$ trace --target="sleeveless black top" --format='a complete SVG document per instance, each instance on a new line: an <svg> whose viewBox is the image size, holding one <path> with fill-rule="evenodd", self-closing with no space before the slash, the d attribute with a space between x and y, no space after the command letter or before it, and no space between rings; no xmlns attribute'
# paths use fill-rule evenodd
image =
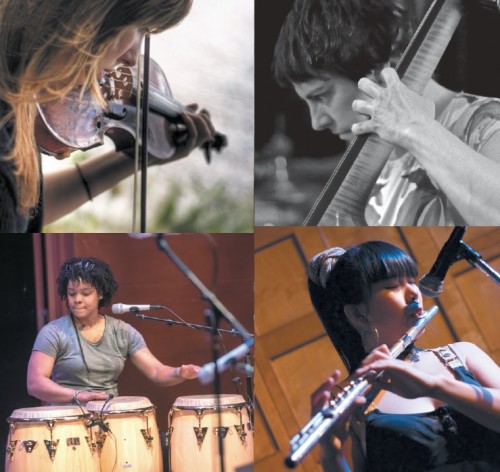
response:
<svg viewBox="0 0 500 472"><path fill-rule="evenodd" d="M475 422L468 417L450 407L444 405L431 412L416 414L389 414L375 410L366 417L366 446L367 450L366 471L371 472L489 472L500 471L500 434L493 431ZM481 386L472 373L463 367L454 369L458 379L471 385Z"/></svg>

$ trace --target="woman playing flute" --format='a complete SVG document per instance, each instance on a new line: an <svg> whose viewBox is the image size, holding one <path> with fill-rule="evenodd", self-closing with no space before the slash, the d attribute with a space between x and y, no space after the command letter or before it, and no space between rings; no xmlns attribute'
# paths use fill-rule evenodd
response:
<svg viewBox="0 0 500 472"><path fill-rule="evenodd" d="M413 260L402 250L386 242L370 241L346 250L339 248L332 248L316 255L308 265L308 281L311 300L332 341L352 375L360 376L370 371L381 375L377 387L365 398L359 397L354 404L321 441L323 471L345 471L349 469L341 449L342 444L348 436L352 437L352 463L355 471L400 471L415 472L496 471L500 469L500 368L486 353L470 342L458 342L441 348L422 350L410 345L403 360L390 357L389 349L415 322L423 313L422 295L416 283L417 269ZM330 393L341 376L336 372L312 394L313 414L325 407L336 392Z"/></svg>

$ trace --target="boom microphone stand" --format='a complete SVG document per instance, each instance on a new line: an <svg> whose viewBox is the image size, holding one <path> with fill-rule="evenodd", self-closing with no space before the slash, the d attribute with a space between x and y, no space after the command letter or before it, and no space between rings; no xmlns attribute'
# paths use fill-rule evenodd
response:
<svg viewBox="0 0 500 472"><path fill-rule="evenodd" d="M163 233L158 233L156 236L157 247L168 256L181 271L193 284L200 292L203 299L209 301L211 308L206 310L204 315L208 318L212 331L212 343L214 383L214 391L217 401L217 408L219 431L221 426L220 389L220 385L219 364L220 360L218 355L219 349L219 343L217 334L218 324L221 317L225 318L238 333L245 342L241 347L234 350L245 355L253 344L253 337L217 298L184 263L175 253L167 242L163 237ZM220 471L225 472L224 467L224 461L223 438L219 432L218 437L218 441L220 461ZM228 362L232 362L231 358Z"/></svg>

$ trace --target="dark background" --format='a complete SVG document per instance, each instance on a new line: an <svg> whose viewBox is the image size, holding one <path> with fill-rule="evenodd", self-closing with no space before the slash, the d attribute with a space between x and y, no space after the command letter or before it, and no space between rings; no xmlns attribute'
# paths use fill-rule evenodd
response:
<svg viewBox="0 0 500 472"><path fill-rule="evenodd" d="M41 404L34 398L28 396L26 389L26 368L31 353L31 349L37 333L35 311L35 289L33 273L33 251L31 235L2 235L2 251L0 251L0 287L2 326L0 330L0 371L1 375L0 392L0 446L4 452L8 433L8 425L5 420L16 408L38 406ZM3 470L4 462L3 453L0 460L0 470Z"/></svg>

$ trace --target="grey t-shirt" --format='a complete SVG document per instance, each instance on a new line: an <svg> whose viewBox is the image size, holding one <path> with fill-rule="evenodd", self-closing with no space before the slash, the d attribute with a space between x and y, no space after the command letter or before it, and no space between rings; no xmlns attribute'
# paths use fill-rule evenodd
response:
<svg viewBox="0 0 500 472"><path fill-rule="evenodd" d="M47 324L40 330L34 344L33 350L42 352L54 358L55 362L51 378L56 383L63 386L80 390L89 390L111 394L118 395L118 378L124 367L125 360L146 346L143 336L132 326L120 320L107 316L105 318L106 324L103 337L96 343L92 343L79 334L75 328L70 316L66 315ZM78 336L88 369L85 365L78 341Z"/></svg>

